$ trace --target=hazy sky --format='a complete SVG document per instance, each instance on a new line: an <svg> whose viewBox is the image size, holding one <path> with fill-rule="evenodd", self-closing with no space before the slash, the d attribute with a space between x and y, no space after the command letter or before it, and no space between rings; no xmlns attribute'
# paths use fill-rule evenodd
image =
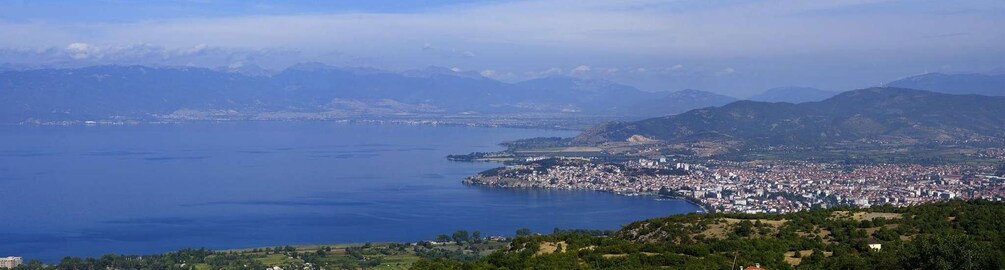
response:
<svg viewBox="0 0 1005 270"><path fill-rule="evenodd" d="M50 1L0 0L0 62L24 66L76 66L98 64L191 65L208 67L254 65L276 70L297 62L317 61L342 66L364 66L395 71L435 66L453 67L510 82L541 76L564 75L607 79L651 90L701 89L742 97L773 87L794 85L843 90L876 85L901 77L928 72L1001 72L1005 66L1005 0L965 1L884 1L880 0L750 1L685 0L681 1L634 0L618 1L564 0L522 1L318 1L160 0Z"/></svg>

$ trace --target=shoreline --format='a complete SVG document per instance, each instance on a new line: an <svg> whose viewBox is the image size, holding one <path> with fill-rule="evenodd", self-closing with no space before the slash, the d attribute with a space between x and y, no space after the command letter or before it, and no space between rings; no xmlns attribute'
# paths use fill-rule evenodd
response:
<svg viewBox="0 0 1005 270"><path fill-rule="evenodd" d="M393 206L403 209L417 209L426 205L448 205L446 209L459 209L470 206L449 206L450 198L441 198L418 204L410 201L436 195L437 186L454 186L464 176L451 174L461 169L462 175L479 171L465 164L441 162L441 152L452 152L456 149L473 151L485 147L495 150L502 149L495 145L501 138L522 138L530 136L566 136L572 132L541 128L502 128L430 125L421 126L392 123L321 121L247 121L207 122L191 122L113 126L94 125L93 130L85 126L9 126L6 133L26 145L46 145L37 151L86 161L93 160L88 168L110 167L125 160L138 166L132 167L173 172L182 171L197 174L196 170L186 170L192 166L209 162L219 164L205 181L225 183L240 176L266 183L286 186L279 177L270 174L246 175L245 170L269 172L274 160L291 160L306 161L299 165L290 167L304 169L303 182L328 189L340 188L339 180L353 188L337 190L362 194L348 199L326 194L306 196L298 195L309 191L291 191L263 201L271 208L262 212L236 214L230 217L212 222L201 222L203 213L214 213L217 209L242 208L251 204L219 204L208 207L190 207L188 201L178 203L172 199L157 198L181 210L167 218L158 213L140 213L112 214L100 220L123 220L135 217L167 222L177 219L194 220L183 226L166 225L181 233L213 230L248 220L265 224L253 230L239 227L252 235L267 235L260 241L249 241L222 233L218 236L176 239L160 235L156 229L138 229L119 234L114 231L126 223L72 223L66 226L68 233L53 234L52 238L63 241L57 245L50 241L29 239L23 243L46 247L46 250L21 250L20 243L9 243L0 247L8 247L12 255L52 262L64 256L101 256L97 251L129 254L172 251L177 247L205 247L215 249L233 249L252 248L259 245L242 245L241 243L267 243L263 246L314 243L391 242L411 242L431 240L438 233L449 233L459 228L481 230L487 234L503 235L521 227L493 224L487 214L473 214L461 224L437 225L439 213L412 216L385 210L381 203L355 204L355 200L369 202L364 197L370 192L384 192L391 188L400 189L415 184L415 179L424 179L430 183L418 185L413 193L404 192L400 203L393 201ZM191 133L207 131L221 136L201 136L196 145L224 145L209 150L175 147L144 147L120 146L107 136L88 137L87 146L61 152L47 149L56 147L41 140L66 132L74 133L80 131L91 133L95 131L112 135L155 134L159 136L134 136L140 139L159 139L162 134ZM94 240L90 238L75 238L71 234L79 230L94 230L108 238L150 235L158 237L141 246ZM276 129L297 134L313 134L308 142L294 141L277 141L265 136L243 136L235 142L228 135L264 132L275 134ZM288 216L305 218L304 222L259 222L266 219L256 217L296 207L305 210ZM400 157L414 158L422 167L406 167L388 172L368 172L369 166L380 167L400 161ZM273 228L280 229L294 228L317 233L317 237L268 236ZM354 234L332 232L314 224L315 220L307 218L325 219L335 226L347 224ZM397 132L386 135L397 143L389 144L382 138L356 140L357 134L373 131L375 135L388 130ZM367 166L347 166L341 153L351 153L356 162ZM239 189L240 194L261 194L269 191L256 187ZM32 151L26 151L25 157L16 157L11 160L30 162L37 159ZM123 173L133 177L147 175L151 170L134 169ZM321 207L350 209L343 212L321 212L308 209ZM440 134L458 134L466 139L457 141L445 140ZM199 196L194 203L216 202L216 196ZM182 186L206 183L201 181L187 180L171 184ZM506 210L518 222L524 209ZM428 223L428 225L413 224L395 229L390 226L408 222ZM30 236L46 233L41 230L29 229L22 233ZM518 196L498 198L505 203L519 201ZM335 173L312 169L330 163L337 165L325 169ZM234 195L232 201L240 201L254 196ZM33 221L25 219L13 219L15 226ZM366 180L378 177L393 179L384 182ZM378 231L374 228L393 230L394 235ZM355 209L374 209L373 214L360 212ZM326 156L316 158L314 151L323 151ZM475 207L488 210L492 207L481 203ZM29 135L40 134L46 136L20 136L19 129ZM38 185L24 185L30 191ZM183 174L171 177L190 179ZM134 201L129 199L121 199L123 204ZM541 223L526 222L535 227ZM345 134L344 138L336 136L330 134ZM123 189L129 192L132 184ZM96 195L77 195L83 198ZM21 163L11 162L12 167ZM408 131L420 131L410 135ZM464 195L476 193L467 191ZM254 202L263 200L247 199ZM17 203L11 208L19 208ZM585 228L594 226L575 226Z"/></svg>
<svg viewBox="0 0 1005 270"><path fill-rule="evenodd" d="M390 125L458 126L463 127L510 128L560 130L567 131L582 131L597 124L619 120L594 116L568 117L525 117L490 116L469 118L461 117L423 118L393 117L309 119L168 119L146 120L73 120L51 121L27 121L7 123L0 123L0 126L58 127L75 127L157 125L175 125L191 123L237 123L241 122L250 123L260 122L317 123L363 124Z"/></svg>
<svg viewBox="0 0 1005 270"><path fill-rule="evenodd" d="M640 196L653 197L656 199L668 199L684 201L694 206L698 207L700 211L690 213L703 213L701 214L715 213L714 208L708 205L706 205L692 198L671 195L661 194L657 192L647 192L627 193L605 190L583 189L558 189L550 188L528 187L516 187L493 185L474 183L466 180L461 183L468 186L483 188L494 188L510 190L526 190L549 191L589 192L607 193L619 196L632 197ZM669 214L673 216L677 214Z"/></svg>

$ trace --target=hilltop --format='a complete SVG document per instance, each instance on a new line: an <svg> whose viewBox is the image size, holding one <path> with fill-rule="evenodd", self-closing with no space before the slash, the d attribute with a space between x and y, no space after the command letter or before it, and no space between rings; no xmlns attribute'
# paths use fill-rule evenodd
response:
<svg viewBox="0 0 1005 270"><path fill-rule="evenodd" d="M829 91L819 89L810 87L780 87L768 89L759 94L749 97L748 100L768 102L782 102L797 103L819 101L832 97L840 93L839 92Z"/></svg>
<svg viewBox="0 0 1005 270"><path fill-rule="evenodd" d="M738 101L719 107L697 109L680 114L631 122L618 122L602 125L586 131L573 140L579 144L595 144L614 141L625 141L635 136L670 142L703 141L736 141L751 144L786 145L815 145L827 143L855 141L869 141L903 143L963 140L981 140L1005 137L1005 97L994 97L974 95L955 95L910 89L885 87L849 91L819 102L808 102L796 104L747 101Z"/></svg>
<svg viewBox="0 0 1005 270"><path fill-rule="evenodd" d="M517 237L505 251L499 251L472 263L443 259L425 259L415 264L412 269L726 269L757 264L766 269L1000 269L1005 266L1005 223L1000 222L1000 217L1005 214L1005 204L998 202L976 201L953 201L901 208L879 207L864 209L820 209L779 215L711 214L687 214L634 222L608 237L559 232L549 235Z"/></svg>

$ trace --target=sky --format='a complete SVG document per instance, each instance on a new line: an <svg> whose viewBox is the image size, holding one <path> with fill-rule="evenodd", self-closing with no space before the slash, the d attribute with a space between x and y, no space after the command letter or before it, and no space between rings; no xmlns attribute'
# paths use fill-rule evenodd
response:
<svg viewBox="0 0 1005 270"><path fill-rule="evenodd" d="M929 72L960 73L1002 73L1005 64L1005 0L946 1L830 0L801 1L775 0L720 1L708 0L631 0L613 1L573 0L479 1L449 0L403 1L379 0L362 1L116 0L75 1L0 0L0 62L9 67L72 67L105 64L135 64L159 66L252 67L279 70L299 62L317 62L346 67L366 67L397 71L437 66L478 72L487 77L512 82L547 76L568 76L609 80L653 91L700 89L743 98L773 87L804 86L832 90L848 90L879 85L896 79Z"/></svg>

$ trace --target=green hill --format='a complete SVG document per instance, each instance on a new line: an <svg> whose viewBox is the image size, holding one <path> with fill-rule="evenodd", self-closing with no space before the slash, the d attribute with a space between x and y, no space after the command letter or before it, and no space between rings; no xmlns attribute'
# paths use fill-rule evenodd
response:
<svg viewBox="0 0 1005 270"><path fill-rule="evenodd" d="M462 262L443 259L426 259L415 263L411 269L727 269L758 264L766 269L1005 269L1005 220L1005 203L981 201L952 201L904 208L880 207L865 209L821 209L795 213L770 215L720 214L697 214L679 215L636 222L629 224L609 237L602 237L571 233L517 237L507 250L499 251L473 262Z"/></svg>
<svg viewBox="0 0 1005 270"><path fill-rule="evenodd" d="M739 101L720 107L697 109L680 114L637 121L605 124L586 131L574 139L575 144L594 144L612 141L624 141L635 135L671 142L711 140L729 140L755 144L814 145L824 143L848 141L914 142L999 139L1005 136L1005 98L974 95L954 95L900 88L871 88L846 92L822 101L796 104L747 101Z"/></svg>

